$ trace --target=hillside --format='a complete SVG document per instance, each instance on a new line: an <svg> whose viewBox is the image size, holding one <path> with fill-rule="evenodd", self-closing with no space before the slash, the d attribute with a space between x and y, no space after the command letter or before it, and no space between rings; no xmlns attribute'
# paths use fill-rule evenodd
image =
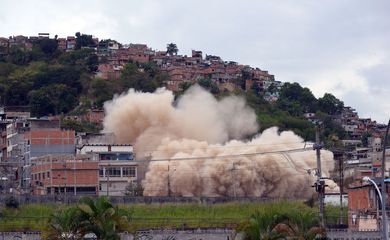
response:
<svg viewBox="0 0 390 240"><path fill-rule="evenodd" d="M45 38L17 36L11 39L0 38L0 103L5 106L30 106L32 116L37 117L53 115L76 115L84 113L88 110L102 108L104 102L111 99L114 94L120 94L130 88L142 91L152 92L158 88L165 86L174 91L178 97L191 85L197 83L220 98L233 94L245 97L249 105L255 109L262 130L272 126L277 126L282 130L292 130L307 140L313 140L315 125L303 116L307 113L315 113L316 121L321 121L324 125L323 137L328 145L333 145L333 141L347 137L346 133L341 126L332 121L332 116L341 114L344 106L342 101L327 93L317 100L308 88L304 88L296 83L281 83L274 80L274 76L265 71L233 62L224 62L220 57L207 55L204 59L201 51L193 51L192 57L177 55L178 50L175 44L168 44L166 52L155 52L143 45L131 45L126 49L133 49L135 54L131 53L124 59L121 50L125 47L113 40L98 40L87 34L76 33L76 37L60 38ZM81 131L98 131L99 127L66 120L63 126ZM195 75L189 70L198 68L199 75ZM116 70L109 71L104 69L112 67ZM190 79L178 79L176 76L185 77ZM141 50L145 55L137 54Z"/></svg>

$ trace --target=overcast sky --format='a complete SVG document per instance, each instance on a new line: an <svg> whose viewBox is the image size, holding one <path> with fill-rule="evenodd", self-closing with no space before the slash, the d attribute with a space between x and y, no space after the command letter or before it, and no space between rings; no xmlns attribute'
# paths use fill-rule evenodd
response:
<svg viewBox="0 0 390 240"><path fill-rule="evenodd" d="M326 92L330 92L358 111L361 117L370 117L382 123L386 122L390 116L390 79L390 1L386 0L305 0L254 0L250 1L210 0L145 0L141 1L129 0L108 1L74 0L63 1L45 0L0 0L0 36L23 35L35 35L39 32L49 32L53 38L56 33L60 36L74 35L75 32L88 33L100 38L108 38L115 39L122 43L145 43L154 49L164 50L167 43L175 42L179 49L179 54L190 55L191 49L201 50L206 54L220 55L224 60L230 60L267 70L281 81L298 82L303 86L309 87L318 98Z"/></svg>

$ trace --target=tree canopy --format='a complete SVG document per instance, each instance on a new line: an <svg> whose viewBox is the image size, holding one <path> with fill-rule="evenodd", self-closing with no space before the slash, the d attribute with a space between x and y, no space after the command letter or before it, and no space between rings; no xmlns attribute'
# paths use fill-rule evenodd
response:
<svg viewBox="0 0 390 240"><path fill-rule="evenodd" d="M172 43L168 43L170 44L167 44L167 52L166 50L167 55L173 56L171 55L177 55L178 51L179 51L176 44Z"/></svg>

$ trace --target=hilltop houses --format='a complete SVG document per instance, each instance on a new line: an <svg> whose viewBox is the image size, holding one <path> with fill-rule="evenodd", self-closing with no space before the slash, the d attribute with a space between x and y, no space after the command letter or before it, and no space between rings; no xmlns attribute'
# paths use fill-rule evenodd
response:
<svg viewBox="0 0 390 240"><path fill-rule="evenodd" d="M268 101L275 101L278 97L278 90L282 86L281 82L275 80L274 75L269 74L267 71L245 65L232 61L224 61L221 57L212 55L204 55L202 51L192 50L191 55L171 55L164 51L160 51L154 50L145 44L121 44L114 40L100 40L97 38L92 38L90 45L81 47L91 49L96 53L99 58L98 68L96 72L96 77L112 80L120 78L121 72L125 65L131 62L140 64L144 63L153 62L160 70L168 75L170 79L165 82L167 89L174 91L180 91L183 83L187 82L194 83L198 80L203 78L210 79L218 86L221 91L232 91L237 88L248 90L254 88L258 91L264 93L264 98ZM16 48L26 51L31 51L35 42L42 39L49 39L50 33L39 33L38 36L12 36L8 38L0 38L0 56L6 56L11 48ZM77 46L77 36L58 37L56 35L54 39L58 45L57 49L67 52L74 51ZM267 93L267 89L271 87L275 90ZM138 70L142 71L142 67Z"/></svg>

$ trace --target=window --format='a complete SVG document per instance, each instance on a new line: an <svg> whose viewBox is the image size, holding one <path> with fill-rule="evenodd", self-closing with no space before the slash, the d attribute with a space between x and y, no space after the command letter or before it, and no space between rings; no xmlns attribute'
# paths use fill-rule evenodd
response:
<svg viewBox="0 0 390 240"><path fill-rule="evenodd" d="M123 167L123 176L126 177L136 177L136 167L132 166L130 167Z"/></svg>
<svg viewBox="0 0 390 240"><path fill-rule="evenodd" d="M50 178L50 172L47 172L47 178Z"/></svg>
<svg viewBox="0 0 390 240"><path fill-rule="evenodd" d="M106 161L123 160L133 160L133 154L131 153L109 153L105 154L99 154L100 160Z"/></svg>
<svg viewBox="0 0 390 240"><path fill-rule="evenodd" d="M100 177L104 177L104 168L102 167L100 167L99 171L99 175Z"/></svg>
<svg viewBox="0 0 390 240"><path fill-rule="evenodd" d="M120 177L121 175L121 171L120 167L110 167L106 168L106 177L108 173L108 176L113 177Z"/></svg>

